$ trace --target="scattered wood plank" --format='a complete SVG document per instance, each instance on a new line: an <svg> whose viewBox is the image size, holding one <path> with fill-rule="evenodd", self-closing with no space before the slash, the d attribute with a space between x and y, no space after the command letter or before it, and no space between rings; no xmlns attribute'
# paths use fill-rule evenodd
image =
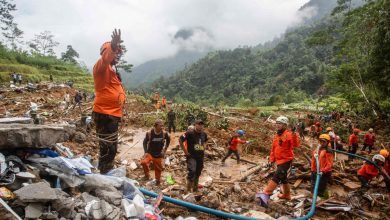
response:
<svg viewBox="0 0 390 220"><path fill-rule="evenodd" d="M240 163L241 161L247 163L254 165L256 165L256 166L260 164L244 159L242 158L240 158ZM234 156L230 157L235 160L236 160L236 157Z"/></svg>
<svg viewBox="0 0 390 220"><path fill-rule="evenodd" d="M353 190L357 189L361 187L359 183L350 181L349 181L345 183L344 182L344 186L345 186L350 189Z"/></svg>
<svg viewBox="0 0 390 220"><path fill-rule="evenodd" d="M236 182L241 182L245 181L246 178L251 175L261 170L264 166L263 165L259 165L247 171L240 177L236 178L233 180L231 181Z"/></svg>
<svg viewBox="0 0 390 220"><path fill-rule="evenodd" d="M302 183L303 179L297 179L294 184L293 187L294 188L296 188Z"/></svg>

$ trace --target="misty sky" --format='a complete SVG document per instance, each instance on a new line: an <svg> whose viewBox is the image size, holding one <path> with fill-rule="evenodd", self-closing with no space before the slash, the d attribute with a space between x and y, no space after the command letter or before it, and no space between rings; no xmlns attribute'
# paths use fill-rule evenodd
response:
<svg viewBox="0 0 390 220"><path fill-rule="evenodd" d="M296 11L309 0L158 0L114 0L110 1L104 0L14 0L18 10L15 14L15 20L24 32L24 41L30 40L37 33L47 30L51 31L60 45L56 50L58 56L70 44L80 53L80 57L90 68L99 56L99 48L102 43L110 40L110 35L113 28L121 28L124 42L128 50L125 58L128 62L136 65L149 60L172 55L181 48L202 49L211 47L220 49L233 48L244 45L254 45L270 40L279 35L290 25L299 22Z"/></svg>

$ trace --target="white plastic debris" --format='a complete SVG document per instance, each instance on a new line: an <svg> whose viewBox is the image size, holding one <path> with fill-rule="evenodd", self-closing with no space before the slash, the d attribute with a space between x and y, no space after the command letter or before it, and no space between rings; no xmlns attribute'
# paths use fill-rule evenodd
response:
<svg viewBox="0 0 390 220"><path fill-rule="evenodd" d="M137 169L137 165L134 161L130 163L130 168L133 170Z"/></svg>
<svg viewBox="0 0 390 220"><path fill-rule="evenodd" d="M145 205L142 197L137 194L136 195L133 200L133 203L137 211L137 217L143 219L145 216L145 210L144 205Z"/></svg>
<svg viewBox="0 0 390 220"><path fill-rule="evenodd" d="M167 166L171 165L170 159L171 158L167 157L165 159L165 165Z"/></svg>
<svg viewBox="0 0 390 220"><path fill-rule="evenodd" d="M3 174L7 167L7 164L6 164L4 155L1 153L0 154L0 174Z"/></svg>
<svg viewBox="0 0 390 220"><path fill-rule="evenodd" d="M32 102L30 102L30 110L33 111L38 111L38 105L36 103Z"/></svg>
<svg viewBox="0 0 390 220"><path fill-rule="evenodd" d="M126 218L136 217L137 215L137 209L136 209L134 204L132 204L126 199L122 199L122 207L124 211Z"/></svg>
<svg viewBox="0 0 390 220"><path fill-rule="evenodd" d="M208 187L212 184L213 180L213 178L209 176L207 176L204 178L203 179L200 183L200 185L205 186L203 187Z"/></svg>

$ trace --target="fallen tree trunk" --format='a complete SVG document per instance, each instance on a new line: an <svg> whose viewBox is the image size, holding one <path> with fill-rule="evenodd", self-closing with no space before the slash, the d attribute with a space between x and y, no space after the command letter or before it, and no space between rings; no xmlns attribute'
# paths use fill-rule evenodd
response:
<svg viewBox="0 0 390 220"><path fill-rule="evenodd" d="M265 166L261 165L259 165L247 171L240 177L238 177L232 180L232 182L241 182L245 181L246 178L251 175L257 172L263 168Z"/></svg>

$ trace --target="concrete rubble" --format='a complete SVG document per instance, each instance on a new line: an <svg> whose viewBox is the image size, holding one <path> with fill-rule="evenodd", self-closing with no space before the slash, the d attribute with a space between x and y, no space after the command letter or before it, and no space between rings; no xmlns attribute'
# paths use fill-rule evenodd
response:
<svg viewBox="0 0 390 220"><path fill-rule="evenodd" d="M19 148L25 147L32 148L43 148L52 146L60 142L64 142L68 140L73 129L69 127L65 126L57 125L44 125L22 124L0 124L0 149Z"/></svg>

